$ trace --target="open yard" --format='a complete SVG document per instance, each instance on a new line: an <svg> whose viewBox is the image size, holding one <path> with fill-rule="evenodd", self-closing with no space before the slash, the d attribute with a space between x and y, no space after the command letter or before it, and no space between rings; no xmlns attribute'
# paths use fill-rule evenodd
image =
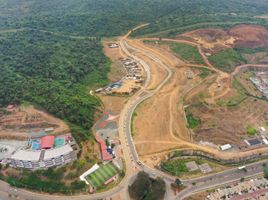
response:
<svg viewBox="0 0 268 200"><path fill-rule="evenodd" d="M50 128L50 127L54 128L53 134L59 135L70 132L68 125L63 121L43 111L37 109L32 106L19 106L14 109L14 111L8 114L2 113L0 111L0 139L18 139L23 140L28 139L29 136L32 137L42 134L46 135L44 131L45 128Z"/></svg>
<svg viewBox="0 0 268 200"><path fill-rule="evenodd" d="M243 140L245 137L254 135L257 127L266 126L268 121L268 105L266 101L261 100L250 97L234 89L232 89L226 96L220 99L214 104L208 104L203 100L195 96L191 98L186 98L185 104L188 105L187 109L187 113L190 113L188 118L189 128L194 128L194 139L196 142L203 141L208 141L218 145L227 143L234 144L242 148L246 145Z"/></svg>
<svg viewBox="0 0 268 200"><path fill-rule="evenodd" d="M191 171L188 170L187 164L195 162L196 166L201 165L207 163L210 167L211 168L213 173L218 172L229 168L227 167L219 164L202 158L202 159L195 157L188 157L184 158L178 157L180 158L174 158L170 160L166 161L162 164L162 169L167 172L173 175L177 176L181 178L191 178L200 176L205 175L199 170L201 169L196 168L195 170Z"/></svg>
<svg viewBox="0 0 268 200"><path fill-rule="evenodd" d="M95 188L97 188L101 186L108 180L114 176L118 173L117 169L111 162L104 165L101 165L99 169L98 169L86 177L86 180L92 184Z"/></svg>

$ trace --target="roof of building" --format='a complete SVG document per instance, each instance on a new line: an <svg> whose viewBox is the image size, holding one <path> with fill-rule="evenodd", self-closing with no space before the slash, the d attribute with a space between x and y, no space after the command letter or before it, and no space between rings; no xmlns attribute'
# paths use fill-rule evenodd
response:
<svg viewBox="0 0 268 200"><path fill-rule="evenodd" d="M251 139L247 140L249 144L253 146L253 145L257 145L261 143L257 138L253 138L255 139Z"/></svg>
<svg viewBox="0 0 268 200"><path fill-rule="evenodd" d="M96 135L95 134L95 138L100 145L102 159L105 161L111 160L113 157L110 153L107 152L107 147L105 142L100 136Z"/></svg>
<svg viewBox="0 0 268 200"><path fill-rule="evenodd" d="M55 136L51 135L47 135L49 136L44 136L41 140L41 149L50 149L54 146L54 142Z"/></svg>
<svg viewBox="0 0 268 200"><path fill-rule="evenodd" d="M73 151L72 147L68 144L66 145L65 145L61 147L53 149L47 150L45 152L44 156L44 160L48 160L54 158L61 157L59 156L65 155Z"/></svg>
<svg viewBox="0 0 268 200"><path fill-rule="evenodd" d="M229 144L223 144L225 145L221 145L220 148L222 151L227 150L233 147Z"/></svg>
<svg viewBox="0 0 268 200"><path fill-rule="evenodd" d="M30 161L38 161L40 157L41 151L30 151L24 150L20 150L16 152L11 156L11 159L17 160Z"/></svg>

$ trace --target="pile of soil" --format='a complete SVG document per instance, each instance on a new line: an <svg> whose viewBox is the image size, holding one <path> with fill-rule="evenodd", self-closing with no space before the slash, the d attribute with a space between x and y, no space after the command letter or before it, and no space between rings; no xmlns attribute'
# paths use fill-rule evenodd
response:
<svg viewBox="0 0 268 200"><path fill-rule="evenodd" d="M227 29L199 29L189 32L183 34L183 35L188 37L193 38L199 42L202 41L200 44L205 47L206 47L206 43L209 44L213 44L213 46L219 45L221 44L226 47L226 46L233 47L255 48L259 48L259 47L263 48L268 48L268 29L262 26L256 25L249 25L243 24L241 25L237 25L231 28Z"/></svg>

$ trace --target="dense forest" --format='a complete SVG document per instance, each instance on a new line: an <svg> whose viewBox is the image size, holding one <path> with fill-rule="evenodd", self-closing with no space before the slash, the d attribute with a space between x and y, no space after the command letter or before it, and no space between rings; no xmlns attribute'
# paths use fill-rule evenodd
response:
<svg viewBox="0 0 268 200"><path fill-rule="evenodd" d="M45 0L0 0L0 85L0 107L12 103L20 103L28 101L69 122L74 132L78 132L77 137L78 141L84 140L88 129L92 126L94 114L100 103L95 97L88 95L88 85L105 84L107 80L107 74L109 70L109 62L103 53L100 41L102 37L116 36L125 33L136 25L149 22L150 25L132 34L135 35L149 34L163 31L170 36L177 33L184 27L190 28L201 23L220 23L224 26L229 23L245 22L250 23L259 23L267 25L267 20L254 18L254 16L268 13L268 0L262 0L151 0Z"/></svg>
<svg viewBox="0 0 268 200"><path fill-rule="evenodd" d="M200 23L231 22L247 22L262 23L267 25L267 21L253 17L257 15L267 14L268 10L268 0L200 0L97 0L45 0L0 0L0 25L1 29L6 29L23 28L27 27L77 35L92 36L111 36L120 35L138 24L147 23L151 23L148 27L137 32L136 35L152 33L172 29L170 34L177 32L176 28Z"/></svg>
<svg viewBox="0 0 268 200"><path fill-rule="evenodd" d="M100 104L99 100L92 96L88 95L88 91L87 86L98 80L100 83L107 80L106 76L109 69L109 61L102 52L102 47L97 39L74 39L66 37L51 35L53 34L30 30L25 30L12 33L1 34L0 43L0 64L1 68L0 75L0 107L12 103L19 104L25 101L33 103L60 118L65 120L70 123L77 133L75 136L78 141L84 140L86 135L80 133L87 133L91 127L94 119L94 113Z"/></svg>

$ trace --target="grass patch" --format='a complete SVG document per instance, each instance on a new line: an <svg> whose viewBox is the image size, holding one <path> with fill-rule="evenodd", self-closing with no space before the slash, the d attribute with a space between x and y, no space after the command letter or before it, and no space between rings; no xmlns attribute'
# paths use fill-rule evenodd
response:
<svg viewBox="0 0 268 200"><path fill-rule="evenodd" d="M187 162L191 162L188 160L172 160L168 161L164 163L163 162L162 169L163 169L168 172L172 174L173 175L178 176L182 174L183 173L188 172L188 170L185 164Z"/></svg>
<svg viewBox="0 0 268 200"><path fill-rule="evenodd" d="M257 133L257 129L256 129L251 125L247 125L246 127L246 131L248 135L253 136Z"/></svg>
<svg viewBox="0 0 268 200"><path fill-rule="evenodd" d="M241 54L233 49L224 49L226 50L221 50L221 51L209 57L209 61L213 63L213 65L222 70L228 72L230 72L234 70L235 66L240 65L246 63L246 61Z"/></svg>
<svg viewBox="0 0 268 200"><path fill-rule="evenodd" d="M201 68L199 69L200 73L199 74L198 73L199 77L204 79L205 78L212 74L211 70L210 70L206 68Z"/></svg>
<svg viewBox="0 0 268 200"><path fill-rule="evenodd" d="M135 110L132 116L131 123L131 134L133 137L134 133L134 121L137 116L138 115L136 111Z"/></svg>
<svg viewBox="0 0 268 200"><path fill-rule="evenodd" d="M156 41L144 40L144 43L156 45L168 45L171 49L180 59L193 63L201 64L205 64L197 48L197 47L187 44L172 42L160 41L162 40Z"/></svg>
<svg viewBox="0 0 268 200"><path fill-rule="evenodd" d="M259 47L257 48L235 48L235 52L236 51L242 54L253 54L261 52L267 52L268 50L268 49L263 47Z"/></svg>
<svg viewBox="0 0 268 200"><path fill-rule="evenodd" d="M167 43L175 54L182 59L186 61L188 61L192 63L203 64L204 64L204 62L201 56L198 51L198 49L194 46L193 46L186 44L170 42Z"/></svg>
<svg viewBox="0 0 268 200"><path fill-rule="evenodd" d="M235 79L234 79L232 83L233 88L235 88L237 92L237 94L233 96L228 99L226 105L229 107L233 107L239 105L241 103L247 98L246 91L242 85Z"/></svg>
<svg viewBox="0 0 268 200"><path fill-rule="evenodd" d="M201 120L197 118L194 117L192 113L186 115L187 121L187 125L188 123L187 127L191 129L195 129L196 128L201 124Z"/></svg>

